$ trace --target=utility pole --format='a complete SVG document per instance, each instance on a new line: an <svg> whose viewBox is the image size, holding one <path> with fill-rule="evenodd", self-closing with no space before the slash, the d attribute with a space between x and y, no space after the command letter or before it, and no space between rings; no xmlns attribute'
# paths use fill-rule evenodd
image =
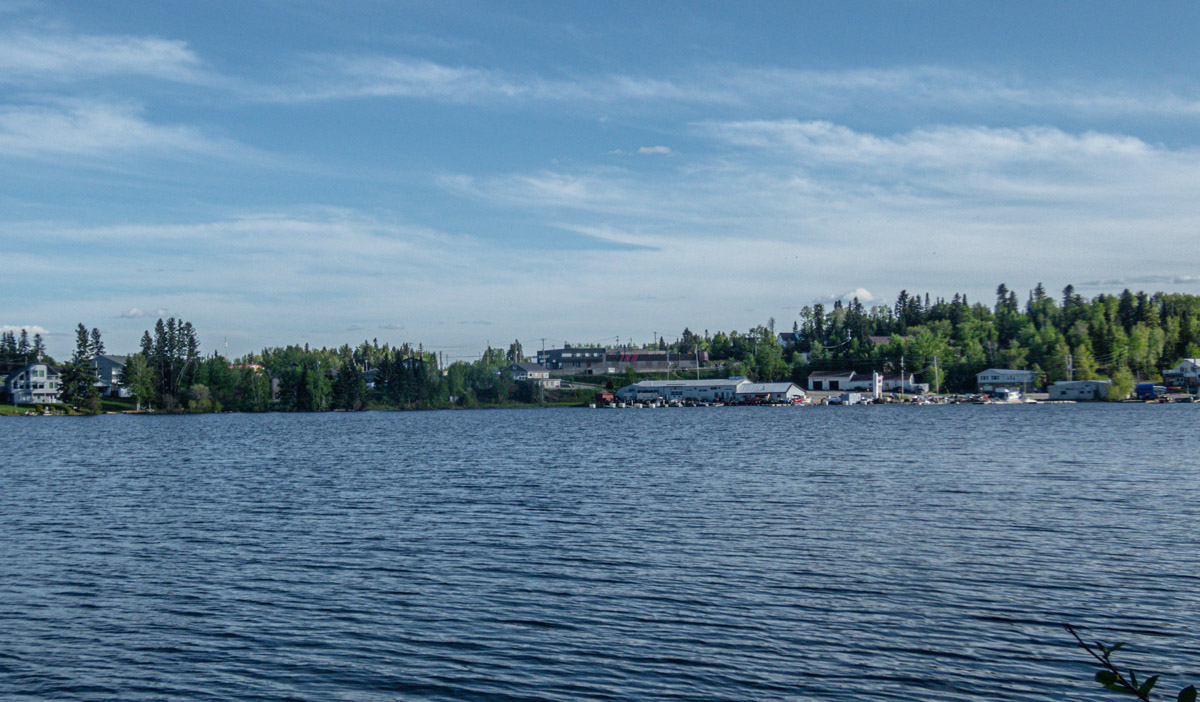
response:
<svg viewBox="0 0 1200 702"><path fill-rule="evenodd" d="M906 379L905 370L905 358L902 353L901 359L900 390L901 397L904 393L905 379Z"/></svg>
<svg viewBox="0 0 1200 702"><path fill-rule="evenodd" d="M1069 353L1066 356L1066 361L1068 377L1068 381L1073 381L1073 354Z"/></svg>
<svg viewBox="0 0 1200 702"><path fill-rule="evenodd" d="M940 377L938 367L938 356L934 354L934 377L935 387L934 389L935 393L940 392Z"/></svg>
<svg viewBox="0 0 1200 702"><path fill-rule="evenodd" d="M694 345L696 364L696 379L699 380L700 378L700 368L698 352L698 343Z"/></svg>

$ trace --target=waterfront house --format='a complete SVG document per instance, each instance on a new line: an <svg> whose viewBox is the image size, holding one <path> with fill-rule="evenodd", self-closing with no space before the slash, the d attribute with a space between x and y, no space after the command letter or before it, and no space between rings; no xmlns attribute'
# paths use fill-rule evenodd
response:
<svg viewBox="0 0 1200 702"><path fill-rule="evenodd" d="M1082 380L1078 381L1063 381L1052 384L1048 389L1049 399L1062 401L1066 400L1075 401L1096 401L1106 399L1111 382L1107 380Z"/></svg>
<svg viewBox="0 0 1200 702"><path fill-rule="evenodd" d="M549 370L539 364L531 363L513 363L507 369L511 377L515 381L531 381L543 387L552 389L560 387L562 381L558 379L551 379Z"/></svg>
<svg viewBox="0 0 1200 702"><path fill-rule="evenodd" d="M60 402L60 369L44 363L33 363L25 366L11 373L5 378L4 393L13 404L52 404Z"/></svg>
<svg viewBox="0 0 1200 702"><path fill-rule="evenodd" d="M116 397L128 397L130 392L123 386L122 379L128 357L115 355L96 355L90 362L91 371L97 378L95 385L101 395Z"/></svg>
<svg viewBox="0 0 1200 702"><path fill-rule="evenodd" d="M1036 381L1035 372L1030 370L1001 369L989 368L977 374L977 387L980 392L990 392L999 388L1018 388L1025 392L1029 392Z"/></svg>
<svg viewBox="0 0 1200 702"><path fill-rule="evenodd" d="M1173 368L1162 372L1164 382L1168 385L1192 388L1200 385L1200 358L1184 358Z"/></svg>

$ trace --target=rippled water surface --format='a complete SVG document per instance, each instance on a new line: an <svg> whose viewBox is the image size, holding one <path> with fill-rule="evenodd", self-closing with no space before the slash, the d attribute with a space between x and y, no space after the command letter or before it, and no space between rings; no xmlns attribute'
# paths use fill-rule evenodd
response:
<svg viewBox="0 0 1200 702"><path fill-rule="evenodd" d="M11 699L280 700L1099 700L1087 661L1058 627L1063 620L1089 628L1092 638L1129 640L1123 661L1159 673L1172 693L1200 676L1200 406L1079 406L751 408L13 418L0 420L0 696Z"/></svg>

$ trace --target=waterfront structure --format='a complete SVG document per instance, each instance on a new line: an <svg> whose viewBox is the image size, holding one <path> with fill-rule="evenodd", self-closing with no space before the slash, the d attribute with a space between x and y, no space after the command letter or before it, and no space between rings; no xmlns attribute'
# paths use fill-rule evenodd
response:
<svg viewBox="0 0 1200 702"><path fill-rule="evenodd" d="M59 368L43 363L33 363L25 366L9 374L5 379L4 392L13 404L52 404L60 402L60 390L61 380Z"/></svg>
<svg viewBox="0 0 1200 702"><path fill-rule="evenodd" d="M928 393L930 389L928 383L917 383L915 379L915 373L907 372L905 373L885 374L880 376L880 391L885 392L896 392L918 394ZM843 385L841 389L874 393L874 374L855 373L854 379Z"/></svg>
<svg viewBox="0 0 1200 702"><path fill-rule="evenodd" d="M735 401L743 403L776 403L780 402L793 403L803 400L806 395L805 391L793 383L789 382L759 383L746 383L735 387Z"/></svg>
<svg viewBox="0 0 1200 702"><path fill-rule="evenodd" d="M1078 381L1063 381L1054 383L1048 388L1049 400L1094 401L1106 399L1111 382L1107 380L1082 380Z"/></svg>
<svg viewBox="0 0 1200 702"><path fill-rule="evenodd" d="M122 378L128 357L124 356L98 354L90 362L91 371L97 378L95 385L101 395L116 397L128 397L129 393L122 383Z"/></svg>
<svg viewBox="0 0 1200 702"><path fill-rule="evenodd" d="M856 377L865 378L869 385L872 376L858 374L852 371L813 371L808 378L808 390L813 391L827 391L846 390Z"/></svg>
<svg viewBox="0 0 1200 702"><path fill-rule="evenodd" d="M977 373L977 387L980 392L989 392L1001 388L1018 388L1025 392L1029 392L1036 381L1036 375L1034 371L1028 370L1002 369L990 368Z"/></svg>
<svg viewBox="0 0 1200 702"><path fill-rule="evenodd" d="M551 379L549 370L539 364L527 363L514 363L509 366L507 370L514 381L531 381L546 388L557 388L561 386L561 381L557 379Z"/></svg>
<svg viewBox="0 0 1200 702"><path fill-rule="evenodd" d="M1162 372L1164 383L1189 388L1200 386L1200 358L1184 358L1173 368Z"/></svg>
<svg viewBox="0 0 1200 702"><path fill-rule="evenodd" d="M558 375L578 374L593 375L615 374L631 368L639 372L661 372L691 370L704 366L708 360L707 352L701 351L682 354L668 351L635 349L611 349L596 347L566 347L568 348L540 350L537 354L537 364Z"/></svg>
<svg viewBox="0 0 1200 702"><path fill-rule="evenodd" d="M709 380L647 380L623 387L616 392L616 397L623 401L652 401L657 400L671 402L730 402L735 401L739 387L752 384L744 379L713 379Z"/></svg>

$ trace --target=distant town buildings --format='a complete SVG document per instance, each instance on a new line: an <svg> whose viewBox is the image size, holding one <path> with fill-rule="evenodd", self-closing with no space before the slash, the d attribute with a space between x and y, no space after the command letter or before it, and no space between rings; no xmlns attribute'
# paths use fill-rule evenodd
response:
<svg viewBox="0 0 1200 702"><path fill-rule="evenodd" d="M681 354L667 351L655 350L630 350L593 347L567 347L569 348L540 350L537 354L537 364L560 375L571 374L600 375L620 373L631 367L638 372L663 372L679 370L693 370L708 363L707 352Z"/></svg>

